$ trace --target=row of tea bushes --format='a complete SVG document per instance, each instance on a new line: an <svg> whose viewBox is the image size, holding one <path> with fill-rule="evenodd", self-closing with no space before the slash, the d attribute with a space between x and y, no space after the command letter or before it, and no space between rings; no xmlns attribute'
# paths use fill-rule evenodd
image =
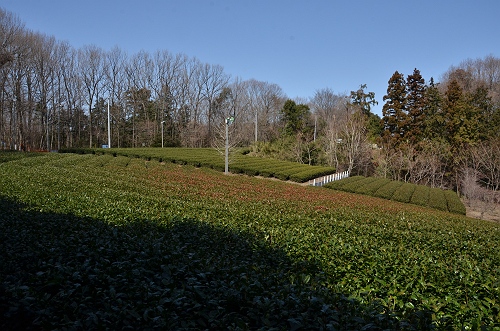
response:
<svg viewBox="0 0 500 331"><path fill-rule="evenodd" d="M67 153L88 154L109 154L115 156L119 155L134 158L140 158L148 160L157 160L160 162L170 162L199 167L207 167L220 171L224 171L225 167L224 155L214 149L204 148L116 148L112 149L69 149L61 152ZM229 171L233 173L239 173L254 176L273 177L282 180L290 180L295 182L304 183L315 178L335 173L335 168L320 166L313 166L294 162L263 158L246 155L242 153L235 152L230 156Z"/></svg>
<svg viewBox="0 0 500 331"><path fill-rule="evenodd" d="M495 223L471 219L460 215L372 198L368 196L240 176L227 176L208 168L181 167L171 162L150 162L136 157L47 153L42 156L0 163L0 330L51 329L221 330L490 330L500 328L500 227Z"/></svg>
<svg viewBox="0 0 500 331"><path fill-rule="evenodd" d="M326 184L324 187L332 189L361 194L382 198L405 203L409 203L444 211L465 215L466 211L465 207L456 193L450 190L444 190L437 188L432 188L427 186L390 180L386 178L382 178L358 176L354 176Z"/></svg>

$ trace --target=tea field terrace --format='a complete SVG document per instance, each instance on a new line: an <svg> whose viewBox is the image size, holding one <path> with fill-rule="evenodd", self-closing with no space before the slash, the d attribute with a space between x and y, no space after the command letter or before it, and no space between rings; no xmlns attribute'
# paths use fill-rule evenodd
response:
<svg viewBox="0 0 500 331"><path fill-rule="evenodd" d="M226 176L213 169L111 154L50 154L26 158L13 157L0 164L0 312L2 328L63 328L98 329L102 328L229 329L399 329L405 330L499 328L500 230L498 225L428 208L317 187L308 187L244 176Z"/></svg>

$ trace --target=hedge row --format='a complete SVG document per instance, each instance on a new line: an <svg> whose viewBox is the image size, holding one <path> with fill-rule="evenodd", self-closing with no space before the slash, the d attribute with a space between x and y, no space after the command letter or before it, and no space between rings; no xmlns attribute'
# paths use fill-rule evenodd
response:
<svg viewBox="0 0 500 331"><path fill-rule="evenodd" d="M450 212L465 215L466 213L466 209L464 205L455 192L450 190L445 190L444 193L447 203L448 209Z"/></svg>
<svg viewBox="0 0 500 331"><path fill-rule="evenodd" d="M455 192L450 190L444 190L437 188L432 188L422 185L393 181L383 178L356 176L325 184L324 187L332 189L361 194L382 198L405 203L409 203L448 212L465 215L466 212L465 207Z"/></svg>
<svg viewBox="0 0 500 331"><path fill-rule="evenodd" d="M102 149L90 149L67 149L60 152L65 153L88 154L107 154L115 156L124 156L132 158L142 158L146 160L157 160L160 162L171 162L186 165L190 165L198 167L208 167L220 171L224 171L225 167L225 163L224 156L215 149L203 148L124 148ZM229 170L233 173L240 173L252 176L260 175L266 177L274 177L283 180L290 180L296 182L303 183L316 178L335 173L335 168L331 167L315 166L286 161L250 156L244 150L234 153L230 156L229 165Z"/></svg>
<svg viewBox="0 0 500 331"><path fill-rule="evenodd" d="M403 182L397 181L390 181L390 182L382 186L376 191L374 192L374 196L386 199L391 199L391 198L396 190L401 186L402 186Z"/></svg>

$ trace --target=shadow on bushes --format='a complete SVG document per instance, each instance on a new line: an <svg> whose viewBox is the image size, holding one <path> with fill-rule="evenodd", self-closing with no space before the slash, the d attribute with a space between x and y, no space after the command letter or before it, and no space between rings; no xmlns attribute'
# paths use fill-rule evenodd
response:
<svg viewBox="0 0 500 331"><path fill-rule="evenodd" d="M400 321L377 305L364 305L324 288L322 274L313 264L292 262L285 254L244 233L236 233L232 229L216 227L193 220L175 220L160 224L144 220L125 225L117 226L94 219L33 211L11 200L0 198L0 299L0 326L1 330L74 329L88 330L99 329L168 329L172 330L211 329L255 330L260 329L330 329L335 330L430 329L431 317L426 313L417 313L407 322Z"/></svg>

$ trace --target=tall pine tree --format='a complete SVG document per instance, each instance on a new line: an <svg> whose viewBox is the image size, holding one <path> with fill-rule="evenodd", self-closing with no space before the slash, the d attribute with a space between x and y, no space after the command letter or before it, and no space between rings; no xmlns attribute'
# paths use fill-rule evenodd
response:
<svg viewBox="0 0 500 331"><path fill-rule="evenodd" d="M430 140L442 140L445 135L445 120L443 110L443 98L438 88L434 83L432 76L429 85L426 89L425 94L425 98L426 102L424 110L424 137Z"/></svg>
<svg viewBox="0 0 500 331"><path fill-rule="evenodd" d="M382 133L382 143L390 147L395 147L403 140L407 129L407 112L406 108L407 100L407 93L404 75L396 71L388 82L387 96L386 94L383 98L385 102L382 111L383 116L382 121L384 129Z"/></svg>
<svg viewBox="0 0 500 331"><path fill-rule="evenodd" d="M426 94L425 92L426 88L424 79L421 75L419 70L415 68L412 75L408 75L407 80L407 97L406 101L407 117L407 132L405 132L406 138L412 143L416 143L422 140L425 129L424 127L425 121L425 114L424 110L426 105Z"/></svg>
<svg viewBox="0 0 500 331"><path fill-rule="evenodd" d="M445 96L444 111L445 109L445 122L447 138L451 146L456 150L458 150L467 145L473 144L479 140L479 111L467 98L459 84L456 80L452 80L449 84Z"/></svg>

